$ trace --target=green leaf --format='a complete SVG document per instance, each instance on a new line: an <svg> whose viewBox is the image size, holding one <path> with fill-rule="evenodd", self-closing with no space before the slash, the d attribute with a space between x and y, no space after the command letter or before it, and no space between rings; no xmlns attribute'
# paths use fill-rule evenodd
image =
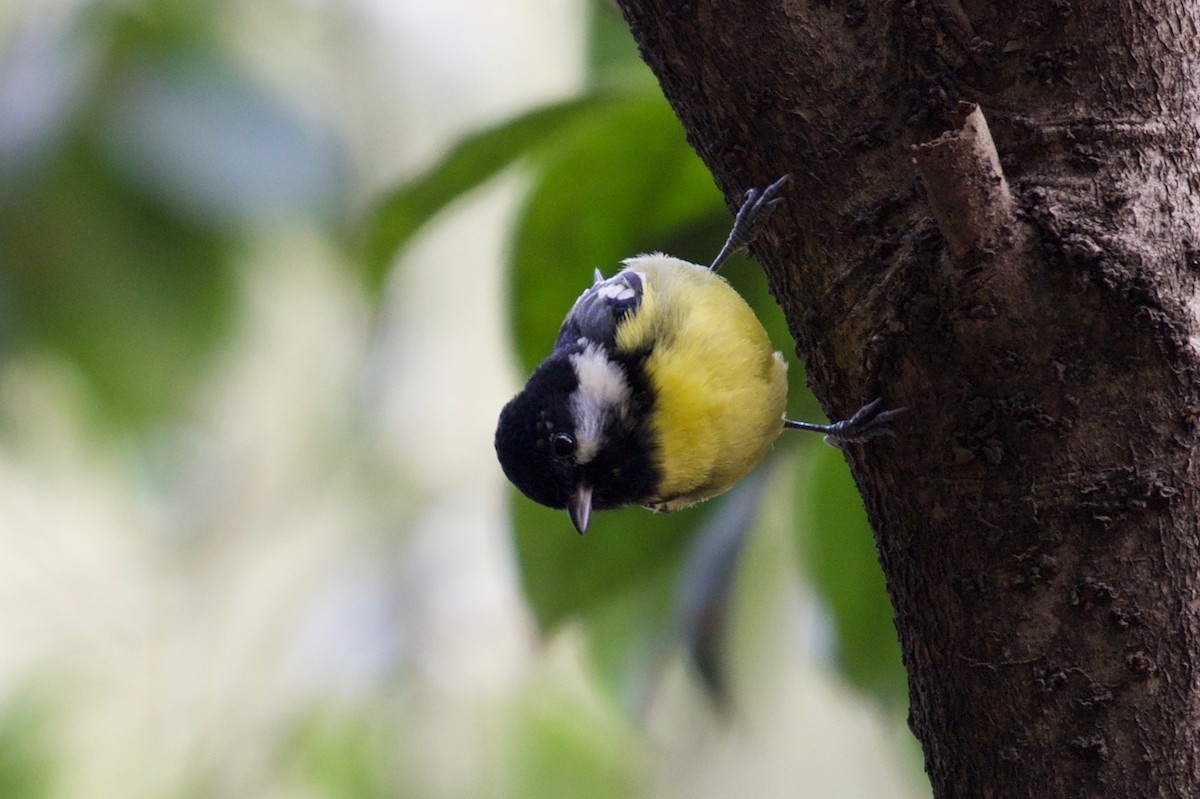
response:
<svg viewBox="0 0 1200 799"><path fill-rule="evenodd" d="M523 586L540 628L548 633L567 619L584 614L646 580L662 580L668 569L677 568L684 548L705 513L703 507L669 514L654 514L638 507L594 513L586 536L577 536L564 511L556 511L536 504L514 493L512 512L517 558Z"/></svg>
<svg viewBox="0 0 1200 799"><path fill-rule="evenodd" d="M767 482L767 468L760 465L722 497L689 547L677 596L680 629L693 665L710 698L718 705L728 699L725 653L729 636L730 610L736 573L744 543L758 515Z"/></svg>
<svg viewBox="0 0 1200 799"><path fill-rule="evenodd" d="M595 514L587 536L576 536L564 512L546 509L517 496L513 510L519 568L525 592L541 628L547 633L571 618L582 620L589 633L589 651L599 676L636 716L650 697L665 657L681 642L686 642L715 696L722 690L716 668L723 642L723 607L727 602L739 546L761 498L762 479L750 478L723 497L698 507L671 514L653 514L637 507Z"/></svg>
<svg viewBox="0 0 1200 799"><path fill-rule="evenodd" d="M871 532L859 494L841 452L833 447L813 446L806 474L799 479L796 526L802 562L832 616L837 635L837 653L840 670L851 682L888 703L902 707L907 699L907 684L889 600Z"/></svg>
<svg viewBox="0 0 1200 799"><path fill-rule="evenodd" d="M538 108L499 125L467 136L422 176L399 186L375 203L365 222L362 239L362 254L365 282L372 291L378 291L396 254L419 228L459 196L479 185L519 158L532 154L552 141L564 128L582 117L601 112L617 101L605 94L592 94Z"/></svg>
<svg viewBox="0 0 1200 799"><path fill-rule="evenodd" d="M512 261L512 303L518 351L523 363L530 368L548 353L562 319L579 293L591 283L594 266L609 274L616 272L621 260L641 252L662 250L664 241L697 220L710 218L724 206L707 170L687 146L681 126L662 97L631 98L576 120L546 156L542 173L519 220Z"/></svg>
<svg viewBox="0 0 1200 799"><path fill-rule="evenodd" d="M681 639L675 611L675 597L682 556L663 558L657 567L645 571L635 581L625 584L613 593L599 596L583 610L581 618L587 631L588 653L596 675L611 695L619 699L631 718L643 717L660 679L664 663Z"/></svg>

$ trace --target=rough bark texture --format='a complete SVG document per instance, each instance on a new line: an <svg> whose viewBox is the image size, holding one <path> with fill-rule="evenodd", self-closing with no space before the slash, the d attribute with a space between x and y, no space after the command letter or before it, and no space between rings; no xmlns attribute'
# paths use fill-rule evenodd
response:
<svg viewBox="0 0 1200 799"><path fill-rule="evenodd" d="M911 717L937 797L1200 797L1200 495L1196 455L1200 353L1200 5L1194 0L1042 0L1038 2L774 0L618 0L644 55L733 208L745 190L790 171L794 182L754 248L789 319L816 394L835 418L876 396L910 408L894 438L851 448L847 454L874 526L910 679Z"/></svg>

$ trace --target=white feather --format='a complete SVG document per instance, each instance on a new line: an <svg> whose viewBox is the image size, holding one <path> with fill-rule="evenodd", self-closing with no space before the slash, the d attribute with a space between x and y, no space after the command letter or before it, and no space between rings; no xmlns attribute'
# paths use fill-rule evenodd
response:
<svg viewBox="0 0 1200 799"><path fill-rule="evenodd" d="M582 352L571 355L570 359L580 385L570 397L572 416L575 422L576 451L575 456L578 463L588 463L594 458L601 444L601 436L608 419L625 414L631 394L623 369L608 358L602 348L590 343Z"/></svg>

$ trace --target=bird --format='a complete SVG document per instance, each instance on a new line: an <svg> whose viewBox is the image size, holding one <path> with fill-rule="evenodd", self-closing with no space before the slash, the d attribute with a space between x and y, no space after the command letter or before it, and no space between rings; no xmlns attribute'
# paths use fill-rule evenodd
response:
<svg viewBox="0 0 1200 799"><path fill-rule="evenodd" d="M578 297L563 321L549 354L534 370L522 390L500 411L494 444L504 474L527 498L550 508L565 509L580 535L586 532L593 511L638 504L654 511L676 511L725 492L763 458L785 428L820 432L830 444L860 443L893 431L891 423L904 408L886 409L879 397L867 403L846 420L825 424L786 419L787 365L747 303L717 272L731 254L749 245L790 178L786 174L765 188L747 190L727 240L707 267L655 252L625 259L619 272L606 280L597 267L592 284Z"/></svg>

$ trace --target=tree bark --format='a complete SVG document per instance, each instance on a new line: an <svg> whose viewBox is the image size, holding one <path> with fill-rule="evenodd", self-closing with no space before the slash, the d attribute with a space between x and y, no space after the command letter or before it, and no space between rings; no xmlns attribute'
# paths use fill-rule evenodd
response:
<svg viewBox="0 0 1200 799"><path fill-rule="evenodd" d="M815 392L836 419L876 396L908 408L894 436L846 451L874 528L910 680L911 720L937 797L1200 797L1200 538L1200 484L1196 459L1200 349L1200 5L1194 0L1047 0L1006 3L969 0L836 1L618 0L633 34L699 152L734 208L746 190L789 172L794 180L753 248L789 321Z"/></svg>

